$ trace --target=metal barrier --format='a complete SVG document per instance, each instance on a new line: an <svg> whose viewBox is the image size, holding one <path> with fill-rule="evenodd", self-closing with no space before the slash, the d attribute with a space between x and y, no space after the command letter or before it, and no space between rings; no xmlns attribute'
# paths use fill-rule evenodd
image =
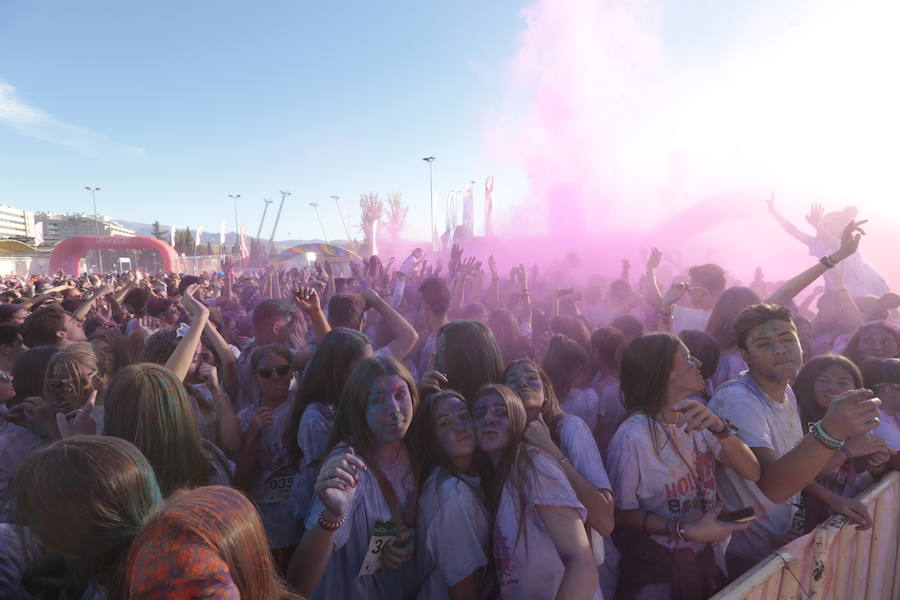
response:
<svg viewBox="0 0 900 600"><path fill-rule="evenodd" d="M832 517L813 531L780 548L716 595L711 600L837 600L895 600L900 598L900 472L891 472L857 496L867 507L875 525L869 530L859 531L843 516Z"/></svg>

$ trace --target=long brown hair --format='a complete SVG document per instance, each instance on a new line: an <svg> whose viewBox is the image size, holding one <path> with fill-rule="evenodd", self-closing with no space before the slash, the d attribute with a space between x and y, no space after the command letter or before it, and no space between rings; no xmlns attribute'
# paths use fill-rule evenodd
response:
<svg viewBox="0 0 900 600"><path fill-rule="evenodd" d="M260 517L253 503L237 490L222 486L206 486L199 489L177 491L147 524L145 531L149 541L155 541L160 532L182 534L214 551L228 567L228 571L242 598L253 598L261 600L291 600L301 598L289 590L277 572ZM134 573L135 559L144 537L143 533L135 541L128 556L125 589L129 589ZM168 577L169 573L159 573L159 577Z"/></svg>
<svg viewBox="0 0 900 600"><path fill-rule="evenodd" d="M14 500L14 522L29 528L48 549L84 559L97 581L106 587L111 599L123 597L121 593L122 565L130 544L162 500L153 471L147 460L136 447L124 440L102 436L74 436L56 442L33 453L18 472L12 484L12 496Z"/></svg>
<svg viewBox="0 0 900 600"><path fill-rule="evenodd" d="M646 417L654 447L657 452L661 450L655 418L664 405L670 375L674 367L674 358L682 343L678 337L669 333L658 332L640 336L627 344L623 352L620 369L620 386L628 414L643 413Z"/></svg>
<svg viewBox="0 0 900 600"><path fill-rule="evenodd" d="M140 363L125 367L111 378L103 394L105 406L104 435L119 437L135 444L143 453L153 467L163 494L167 496L178 488L204 485L208 483L212 468L203 453L201 438L192 404L183 384L167 368L151 363Z"/></svg>
<svg viewBox="0 0 900 600"><path fill-rule="evenodd" d="M705 332L716 340L722 353L735 349L736 343L734 328L734 323L737 316L745 307L763 302L758 295L752 288L736 286L726 289L715 303L706 326Z"/></svg>
<svg viewBox="0 0 900 600"><path fill-rule="evenodd" d="M338 404L330 446L333 447L342 442L351 442L355 450L366 462L379 484L381 490L396 519L400 515L399 501L393 487L380 468L377 461L373 460L376 448L376 442L366 422L365 416L367 403L372 384L378 377L395 375L404 380L408 387L413 409L413 418L404 438L404 442L416 486L421 479L421 453L414 443L417 437L419 399L415 384L408 370L399 362L392 358L383 356L376 356L361 361L355 368L344 387Z"/></svg>
<svg viewBox="0 0 900 600"><path fill-rule="evenodd" d="M518 395L505 385L491 384L481 387L471 402L472 407L478 399L488 395L498 395L503 399L506 406L509 425L508 444L495 470L488 461L485 467L484 479L487 492L487 506L493 520L497 515L505 484L509 482L515 490L520 513L518 535L523 535L527 501L526 487L529 483L528 471L534 467L533 460L528 445L524 440L524 433L528 423L524 404Z"/></svg>
<svg viewBox="0 0 900 600"><path fill-rule="evenodd" d="M458 478L460 474L449 458L443 453L438 445L435 433L434 416L438 403L445 399L456 398L468 407L466 400L461 394L452 390L443 390L437 393L427 395L421 401L416 418L418 422L418 432L419 438L416 445L423 454L422 470L423 476L419 486L424 486L425 480L434 468L439 467L447 474Z"/></svg>
<svg viewBox="0 0 900 600"><path fill-rule="evenodd" d="M447 379L449 388L456 390L466 398L471 398L483 385L502 382L503 363L500 350L493 334L487 326L479 321L469 320L456 320L443 325L437 332L438 350ZM442 340L443 350L439 349Z"/></svg>

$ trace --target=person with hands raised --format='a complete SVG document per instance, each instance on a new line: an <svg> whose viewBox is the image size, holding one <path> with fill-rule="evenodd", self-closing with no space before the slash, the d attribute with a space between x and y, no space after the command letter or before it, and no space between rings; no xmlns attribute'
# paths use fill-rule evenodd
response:
<svg viewBox="0 0 900 600"><path fill-rule="evenodd" d="M797 376L802 362L802 351L791 312L785 308L769 304L754 304L742 310L734 321L735 342L750 370L718 388L709 404L711 410L736 427L736 433L756 455L763 470L757 484L730 470L719 469L717 481L722 499L728 511L753 506L758 516L747 530L736 533L728 549L729 576L737 577L791 537L802 532L802 523L796 517L795 510L801 490L826 499L825 489L814 481L849 438L861 435L878 427L878 402L870 390L852 390L835 398L821 419L809 425L807 434L799 416L796 398L788 383Z"/></svg>
<svg viewBox="0 0 900 600"><path fill-rule="evenodd" d="M746 528L746 524L727 524L716 519L723 507L717 505L716 463L733 470L743 478L754 481L760 477L759 463L747 446L732 434L731 427L701 403L689 397L706 387L698 363L677 337L667 333L653 333L638 337L626 346L621 359L621 386L628 415L611 440L608 451L609 471L616 497L617 531L612 535L622 555L620 584L616 598L707 598L726 584L725 543L733 532Z"/></svg>

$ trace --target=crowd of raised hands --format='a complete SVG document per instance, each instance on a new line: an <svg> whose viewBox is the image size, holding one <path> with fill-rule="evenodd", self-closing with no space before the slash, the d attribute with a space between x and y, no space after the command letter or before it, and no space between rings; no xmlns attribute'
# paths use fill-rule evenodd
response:
<svg viewBox="0 0 900 600"><path fill-rule="evenodd" d="M856 495L900 463L900 299L858 253L863 232L852 209L830 214L815 204L806 219L815 232L807 235L779 214L772 198L767 207L779 224L814 255L806 269L783 281L767 282L761 266L744 285L724 264L680 265L676 248L648 248L644 270L635 281L627 258L618 273L594 273L587 258L573 253L540 267L499 255L473 255L459 244L436 254L418 249L395 258L241 270L227 257L216 271L195 276L170 273L38 274L0 278L0 598L62 593L98 598L670 598L707 598L786 541L810 531L832 515L842 515L860 528L873 527L873 516Z"/></svg>

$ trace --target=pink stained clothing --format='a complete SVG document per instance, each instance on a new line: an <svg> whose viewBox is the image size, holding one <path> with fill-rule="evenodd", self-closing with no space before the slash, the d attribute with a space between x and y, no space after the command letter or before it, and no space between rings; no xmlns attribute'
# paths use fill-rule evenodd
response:
<svg viewBox="0 0 900 600"><path fill-rule="evenodd" d="M494 559L500 586L500 596L505 599L534 598L555 598L565 570L548 530L536 506L566 507L575 509L582 521L586 519L587 511L577 498L560 466L550 456L534 447L529 446L527 451L533 462L523 483L526 498L524 515L521 510L518 491L509 479L504 486L494 525ZM594 600L603 600L599 587L594 594Z"/></svg>

